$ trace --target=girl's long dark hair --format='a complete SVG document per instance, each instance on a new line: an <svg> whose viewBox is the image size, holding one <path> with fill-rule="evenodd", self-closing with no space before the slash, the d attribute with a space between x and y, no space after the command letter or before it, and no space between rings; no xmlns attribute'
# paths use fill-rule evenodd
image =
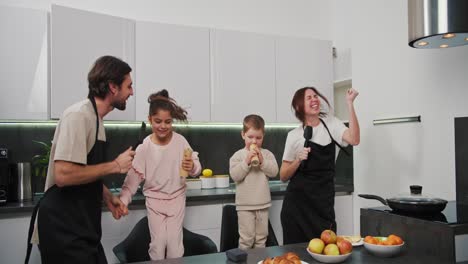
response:
<svg viewBox="0 0 468 264"><path fill-rule="evenodd" d="M177 105L176 101L170 97L167 90L164 89L160 91L152 94L148 98L148 103L150 104L149 111L149 116L156 114L160 109L165 110L170 112L172 118L177 120L187 122L187 111L183 108Z"/></svg>

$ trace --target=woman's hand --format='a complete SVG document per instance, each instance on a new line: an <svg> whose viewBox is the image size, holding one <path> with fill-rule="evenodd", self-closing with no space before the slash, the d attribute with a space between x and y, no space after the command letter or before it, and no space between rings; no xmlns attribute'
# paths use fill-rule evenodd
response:
<svg viewBox="0 0 468 264"><path fill-rule="evenodd" d="M352 88L351 88L347 90L346 96L346 100L348 103L349 104L353 103L355 99L359 94L359 92Z"/></svg>
<svg viewBox="0 0 468 264"><path fill-rule="evenodd" d="M300 163L302 160L306 160L308 158L308 154L311 150L311 148L309 147L307 148L303 148L299 151L296 154L296 161L297 159Z"/></svg>

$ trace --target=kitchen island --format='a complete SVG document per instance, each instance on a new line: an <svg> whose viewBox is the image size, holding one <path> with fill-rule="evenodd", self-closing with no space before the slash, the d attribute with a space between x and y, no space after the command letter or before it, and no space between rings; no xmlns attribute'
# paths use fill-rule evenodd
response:
<svg viewBox="0 0 468 264"><path fill-rule="evenodd" d="M365 235L380 236L387 236L390 234L396 234L402 236L405 241L405 247L415 254L425 255L432 258L440 263L452 263L464 261L468 261L468 205L462 204L455 201L449 201L442 212L429 215L413 214L398 212L386 206L371 208L362 208L360 217L361 233L364 237Z"/></svg>
<svg viewBox="0 0 468 264"><path fill-rule="evenodd" d="M412 254L411 252L404 250L398 255L390 258L384 258L375 256L369 253L363 246L354 247L351 257L342 263L355 264L406 264L410 263L415 264L421 263L428 264L433 263L446 264L430 257L420 254ZM307 243L298 243L289 245L255 249L248 250L247 262L242 262L240 263L256 264L268 257L280 256L287 252L294 252L299 255L302 261L310 264L315 263L320 263L311 257L306 251ZM214 254L211 254L164 260L157 261L139 262L137 263L156 264L209 264L224 263L235 263L228 260L225 253L218 253ZM446 262L450 264L454 262ZM466 264L467 262L459 262Z"/></svg>

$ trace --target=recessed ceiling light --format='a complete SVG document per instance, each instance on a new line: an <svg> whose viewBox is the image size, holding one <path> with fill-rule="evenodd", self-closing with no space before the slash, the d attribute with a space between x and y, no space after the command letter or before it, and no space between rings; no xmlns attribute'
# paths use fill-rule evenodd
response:
<svg viewBox="0 0 468 264"><path fill-rule="evenodd" d="M443 44L438 47L442 48L447 48L450 46L447 44Z"/></svg>
<svg viewBox="0 0 468 264"><path fill-rule="evenodd" d="M444 34L443 37L445 39L449 39L455 37L455 34L451 33L446 33L448 34Z"/></svg>
<svg viewBox="0 0 468 264"><path fill-rule="evenodd" d="M465 41L468 41L468 37L467 38L466 36Z"/></svg>
<svg viewBox="0 0 468 264"><path fill-rule="evenodd" d="M420 46L424 46L428 45L428 42L424 41L420 41L422 42L418 42L417 45Z"/></svg>

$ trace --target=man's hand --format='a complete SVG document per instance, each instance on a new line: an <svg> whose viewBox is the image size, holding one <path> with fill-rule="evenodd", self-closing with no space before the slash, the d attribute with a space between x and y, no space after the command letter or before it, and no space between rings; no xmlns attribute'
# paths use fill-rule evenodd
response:
<svg viewBox="0 0 468 264"><path fill-rule="evenodd" d="M128 214L128 207L116 196L113 195L109 198L111 199L105 199L105 202L107 206L112 213L113 217L118 220L119 219L123 216L129 215Z"/></svg>
<svg viewBox="0 0 468 264"><path fill-rule="evenodd" d="M127 173L130 168L131 168L134 155L135 155L135 151L132 150L132 147L129 147L129 148L118 156L114 161L116 163L119 173L124 174L122 173Z"/></svg>

